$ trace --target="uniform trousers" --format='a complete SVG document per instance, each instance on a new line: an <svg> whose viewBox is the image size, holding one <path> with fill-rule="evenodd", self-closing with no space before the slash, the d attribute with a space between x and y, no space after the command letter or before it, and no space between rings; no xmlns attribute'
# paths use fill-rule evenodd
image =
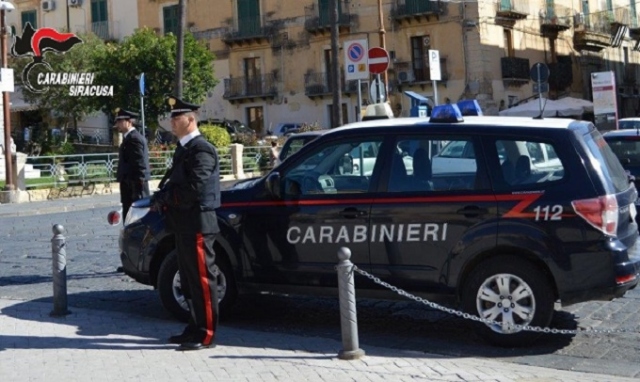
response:
<svg viewBox="0 0 640 382"><path fill-rule="evenodd" d="M191 316L188 328L196 342L200 342L208 345L214 341L218 322L218 301L217 274L215 264L215 254L213 248L216 234L190 233L177 233L176 238L178 263L183 294L190 303Z"/></svg>
<svg viewBox="0 0 640 382"><path fill-rule="evenodd" d="M121 200L123 212L122 215L123 219L123 224L132 203L145 197L149 196L149 186L147 180L142 182L125 180L120 182L120 186Z"/></svg>

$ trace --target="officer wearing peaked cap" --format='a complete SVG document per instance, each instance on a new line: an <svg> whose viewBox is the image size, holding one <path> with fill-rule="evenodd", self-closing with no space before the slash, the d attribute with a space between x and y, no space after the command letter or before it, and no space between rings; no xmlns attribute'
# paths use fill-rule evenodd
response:
<svg viewBox="0 0 640 382"><path fill-rule="evenodd" d="M148 182L150 178L148 147L146 141L138 131L133 126L133 121L138 115L132 112L118 108L116 111L116 129L123 134L123 141L119 149L119 157L116 178L120 186L120 195L123 211L123 216L126 216L132 203L138 200L149 196L149 187Z"/></svg>
<svg viewBox="0 0 640 382"><path fill-rule="evenodd" d="M167 230L175 234L179 270L183 292L191 313L189 323L182 333L169 337L169 342L180 344L179 350L196 350L213 347L218 321L217 268L215 264L214 241L219 229L215 210L220 206L220 177L217 150L200 133L197 127L197 111L200 107L172 96L167 99L171 110L171 122L172 132L179 140L173 159L173 164L161 183L159 191L154 194L153 203L156 210L166 214Z"/></svg>

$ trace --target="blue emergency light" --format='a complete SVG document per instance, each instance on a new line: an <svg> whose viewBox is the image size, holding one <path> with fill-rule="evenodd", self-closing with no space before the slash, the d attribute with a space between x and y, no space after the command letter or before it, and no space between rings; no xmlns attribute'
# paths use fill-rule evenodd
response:
<svg viewBox="0 0 640 382"><path fill-rule="evenodd" d="M447 104L443 105L435 106L432 111L429 122L443 122L447 123L458 122L464 122L463 117L461 112L459 108L456 104Z"/></svg>
<svg viewBox="0 0 640 382"><path fill-rule="evenodd" d="M482 116L483 114L480 106L476 99L468 99L466 100L462 100L457 103L457 105L461 112L463 116Z"/></svg>

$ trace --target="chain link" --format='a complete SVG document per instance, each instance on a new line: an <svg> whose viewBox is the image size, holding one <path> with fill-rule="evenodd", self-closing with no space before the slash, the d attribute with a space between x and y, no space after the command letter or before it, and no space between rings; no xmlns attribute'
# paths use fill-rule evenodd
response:
<svg viewBox="0 0 640 382"><path fill-rule="evenodd" d="M352 270L368 278L374 282L382 286L391 290L399 295L413 300L426 305L433 309L445 312L465 319L490 325L497 325L502 327L503 323L483 318L467 313L446 307L411 294L401 289L389 284L361 269L354 265ZM519 331L527 331L541 333L546 333L568 335L573 335L581 333L600 334L627 333L639 333L634 331L626 329L594 329L580 328L575 330L565 329L546 328L541 327L513 324L509 329Z"/></svg>

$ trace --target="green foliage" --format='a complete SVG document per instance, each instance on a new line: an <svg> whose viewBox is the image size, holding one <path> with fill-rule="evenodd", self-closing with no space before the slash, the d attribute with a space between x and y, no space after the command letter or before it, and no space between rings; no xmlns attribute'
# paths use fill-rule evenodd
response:
<svg viewBox="0 0 640 382"><path fill-rule="evenodd" d="M201 125L198 129L205 138L212 144L217 148L225 148L231 144L231 138L229 134L226 129L220 126L210 125Z"/></svg>
<svg viewBox="0 0 640 382"><path fill-rule="evenodd" d="M58 152L58 154L63 155L70 155L75 154L76 150L73 144L69 142L65 142L59 147Z"/></svg>
<svg viewBox="0 0 640 382"><path fill-rule="evenodd" d="M141 28L118 44L108 44L105 49L97 52L96 59L101 68L96 77L97 83L114 85L114 97L101 97L101 110L111 114L116 107L125 107L134 110L140 110L139 75L145 72L145 123L151 128L157 128L157 122L168 110L166 95L173 93L176 63L175 65L177 40L173 34L160 36L150 28ZM184 84L183 97L186 101L198 104L203 102L207 93L213 89L217 82L214 76L212 63L215 57L203 44L195 39L191 33L185 33L184 42L184 67L183 80Z"/></svg>

